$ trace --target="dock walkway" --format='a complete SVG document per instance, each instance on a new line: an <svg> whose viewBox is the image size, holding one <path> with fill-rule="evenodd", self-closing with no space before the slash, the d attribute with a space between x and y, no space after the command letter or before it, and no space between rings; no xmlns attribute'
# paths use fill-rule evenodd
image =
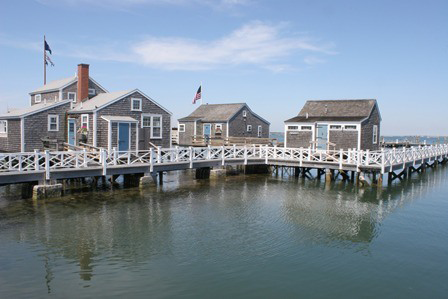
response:
<svg viewBox="0 0 448 299"><path fill-rule="evenodd" d="M186 148L178 147L165 149L159 148L146 151L131 151L121 152L116 150L108 151L104 149L97 151L52 151L25 153L0 153L0 185L36 181L43 182L52 180L99 176L143 173L148 174L156 172L203 168L208 167L220 167L230 165L265 165L308 168L358 172L392 173L398 170L415 169L421 165L448 160L448 144L398 149L384 149L380 151L344 150L338 150L322 151L309 148L292 148L261 146L246 146L242 147L228 146L198 148L190 147Z"/></svg>

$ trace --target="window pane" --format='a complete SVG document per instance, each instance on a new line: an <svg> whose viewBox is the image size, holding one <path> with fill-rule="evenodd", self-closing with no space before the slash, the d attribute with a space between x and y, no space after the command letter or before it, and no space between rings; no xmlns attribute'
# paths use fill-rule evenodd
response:
<svg viewBox="0 0 448 299"><path fill-rule="evenodd" d="M159 128L154 127L153 130L153 136L154 138L161 137L161 130L160 126Z"/></svg>
<svg viewBox="0 0 448 299"><path fill-rule="evenodd" d="M143 116L143 127L150 127L151 125L151 117L149 116Z"/></svg>
<svg viewBox="0 0 448 299"><path fill-rule="evenodd" d="M161 119L160 121L160 117L156 116L154 116L153 119L153 126L156 127L160 127L161 124L160 123Z"/></svg>

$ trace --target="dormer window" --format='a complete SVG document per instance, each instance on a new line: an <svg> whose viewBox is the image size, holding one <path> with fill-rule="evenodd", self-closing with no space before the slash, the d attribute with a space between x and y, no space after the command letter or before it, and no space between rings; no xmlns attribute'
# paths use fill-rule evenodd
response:
<svg viewBox="0 0 448 299"><path fill-rule="evenodd" d="M40 103L41 101L41 94L36 94L35 97L35 103Z"/></svg>
<svg viewBox="0 0 448 299"><path fill-rule="evenodd" d="M131 111L142 111L142 99L138 98L131 98Z"/></svg>
<svg viewBox="0 0 448 299"><path fill-rule="evenodd" d="M243 110L243 117L247 117L247 111L245 110Z"/></svg>
<svg viewBox="0 0 448 299"><path fill-rule="evenodd" d="M92 88L89 88L88 90L88 94L89 96L93 96L96 95L96 89Z"/></svg>
<svg viewBox="0 0 448 299"><path fill-rule="evenodd" d="M77 98L76 96L76 92L68 92L68 99L75 103L76 103Z"/></svg>

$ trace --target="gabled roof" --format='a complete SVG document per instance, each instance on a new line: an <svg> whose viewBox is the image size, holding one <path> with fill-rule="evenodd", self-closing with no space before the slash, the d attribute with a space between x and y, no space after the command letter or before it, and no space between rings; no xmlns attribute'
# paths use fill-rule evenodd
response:
<svg viewBox="0 0 448 299"><path fill-rule="evenodd" d="M297 116L287 120L284 122L304 122L327 121L361 121L368 118L377 104L376 100L372 99L358 99L354 100L331 100L311 101L307 101Z"/></svg>
<svg viewBox="0 0 448 299"><path fill-rule="evenodd" d="M204 122L208 121L213 122L220 121L225 122L229 120L244 107L249 107L244 103L234 103L230 104L203 104L200 106L189 115L187 117L181 118L177 121L191 121L200 120Z"/></svg>
<svg viewBox="0 0 448 299"><path fill-rule="evenodd" d="M12 119L25 117L34 114L53 108L57 107L61 105L66 104L72 102L69 100L65 100L63 101L52 103L44 103L32 105L32 106L20 109L11 110L11 111L5 114L0 115L0 119Z"/></svg>
<svg viewBox="0 0 448 299"><path fill-rule="evenodd" d="M102 93L90 99L78 104L72 109L68 113L76 113L93 112L104 108L132 94L136 92L149 100L171 115L173 114L161 105L146 95L138 89L132 89L134 90L129 90L112 92Z"/></svg>
<svg viewBox="0 0 448 299"><path fill-rule="evenodd" d="M54 91L58 91L78 81L78 77L76 75L71 77L52 81L38 88L30 93L30 95L32 95L38 93L49 92ZM93 79L94 78L89 77L89 79L106 92L108 91Z"/></svg>

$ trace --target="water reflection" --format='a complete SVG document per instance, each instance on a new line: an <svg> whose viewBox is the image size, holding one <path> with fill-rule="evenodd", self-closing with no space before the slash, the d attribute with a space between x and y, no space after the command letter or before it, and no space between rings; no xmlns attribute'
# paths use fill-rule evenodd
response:
<svg viewBox="0 0 448 299"><path fill-rule="evenodd" d="M113 275L123 269L138 272L148 268L148 263L166 259L175 261L177 266L190 265L197 263L217 263L239 267L253 257L275 257L296 246L294 242L315 243L336 247L358 246L365 249L380 233L381 222L392 213L401 207L423 197L435 187L444 183L447 178L447 169L438 169L392 186L379 189L358 188L351 184L338 182L326 186L324 182L287 178L278 178L267 176L225 177L199 182L178 174L168 176L169 183L163 186L143 191L136 189L125 189L113 192L97 192L73 195L60 199L37 202L0 199L0 231L2 240L31 244L42 262L42 268L49 293L61 260L76 265L79 277L88 287L96 275Z"/></svg>

